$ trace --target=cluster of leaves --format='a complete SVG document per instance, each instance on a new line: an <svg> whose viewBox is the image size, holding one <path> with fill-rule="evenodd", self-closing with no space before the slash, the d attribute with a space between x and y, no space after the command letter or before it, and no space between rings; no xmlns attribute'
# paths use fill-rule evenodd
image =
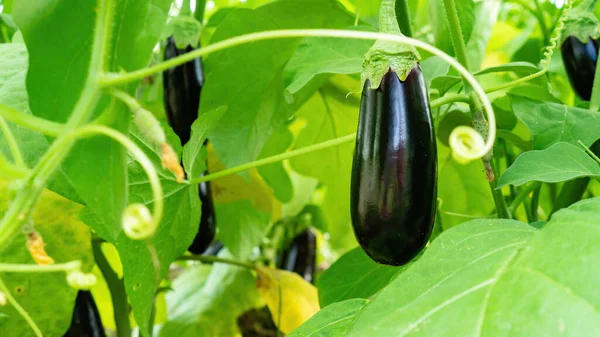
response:
<svg viewBox="0 0 600 337"><path fill-rule="evenodd" d="M58 262L82 259L85 271L92 269L92 234L123 282L133 320L143 335L167 336L234 336L239 333L238 318L246 310L268 306L279 329L292 336L472 336L598 335L600 299L595 288L600 250L594 243L600 223L598 199L586 200L557 212L559 196L574 182L585 183L582 193L588 198L599 194L600 167L580 146L590 147L600 136L600 115L573 96L558 53L554 53L547 75L491 93L499 129L495 151L498 186L515 220L496 219L494 200L481 161L460 165L452 157L447 138L454 127L473 123L468 104L452 103L433 109L439 146L438 228L444 230L415 262L399 268L376 265L358 248L350 228L349 193L352 145L341 145L212 181L219 237L227 249L218 256L251 263L267 260L275 226L293 226L308 215L309 225L321 232L320 261L334 264L317 279L318 301L310 285L259 268L258 273L228 264L203 265L176 263L196 234L200 213L197 185L178 183L172 173L160 169L160 150L147 142L129 120L129 109L104 94L94 108L94 119L130 136L156 166L164 193L165 215L151 243L158 257L158 271L147 242L131 241L122 231L120 220L127 203L154 204L150 184L140 165L118 144L102 136L78 141L52 177L33 215L35 226L46 240L48 253ZM373 41L328 38L298 38L255 42L216 52L204 58L206 77L199 120L192 126L192 140L182 148L166 122L162 123L169 142L181 158L188 177L200 177L207 161L212 172L349 135L356 131L362 62ZM87 84L96 17L95 3L87 1L0 1L0 104L55 122L65 123ZM455 0L472 70L486 89L535 73L562 10L548 1L523 9L521 2ZM203 46L252 32L298 28L323 28L376 31L379 0L249 0L232 8L227 0L210 1L200 41ZM160 44L170 32L168 17L178 9L170 0L117 0L107 63L111 71L135 71L161 59ZM59 336L67 330L77 290L68 287L63 277L43 274L0 274L9 289L47 336ZM454 51L443 0L408 0L416 36L453 55ZM463 91L460 77L439 58L423 54L422 66L432 99ZM14 123L7 123L29 168L35 166L54 139ZM164 120L160 73L151 80L126 87L143 105ZM0 335L27 336L34 335L17 311L8 305L0 308ZM116 329L108 284L102 281L92 289L107 329ZM8 247L0 247L0 262L33 263L25 248L21 232ZM575 10L567 23L568 34L588 34L597 14ZM15 186L0 180L0 210L7 209ZM0 137L0 153L10 159L12 149L6 137ZM198 151L207 136L212 141L208 151ZM320 308L324 308L300 327L303 320Z"/></svg>

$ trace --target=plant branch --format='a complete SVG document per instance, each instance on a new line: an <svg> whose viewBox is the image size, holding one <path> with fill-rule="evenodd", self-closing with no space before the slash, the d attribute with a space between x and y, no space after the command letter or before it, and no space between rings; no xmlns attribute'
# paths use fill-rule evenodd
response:
<svg viewBox="0 0 600 337"><path fill-rule="evenodd" d="M2 131L10 149L15 165L20 167L27 168L27 166L24 160L19 147L13 133L10 129L5 120L0 115L0 128Z"/></svg>
<svg viewBox="0 0 600 337"><path fill-rule="evenodd" d="M81 268L81 261L78 260L60 264L39 265L37 264L10 264L0 263L0 272L5 273L37 273L60 272L67 272L72 270L76 270Z"/></svg>
<svg viewBox="0 0 600 337"><path fill-rule="evenodd" d="M514 199L509 208L511 213L514 214L518 208L528 197L532 192L541 186L541 182L532 182L526 186L520 189L520 190L516 198Z"/></svg>
<svg viewBox="0 0 600 337"><path fill-rule="evenodd" d="M457 10L455 0L444 0L444 8L446 12L446 17L450 31L451 38L454 48L457 60L468 70L470 70L470 64L467 51L465 42L463 37Z"/></svg>
<svg viewBox="0 0 600 337"><path fill-rule="evenodd" d="M3 293L7 300L23 318L26 321L37 337L44 337L42 332L35 322L28 313L16 300L9 291L1 278L0 279L0 291Z"/></svg>
<svg viewBox="0 0 600 337"><path fill-rule="evenodd" d="M65 128L64 125L28 114L20 112L6 105L0 104L0 116L11 122L24 127L52 137L56 137L65 132Z"/></svg>
<svg viewBox="0 0 600 337"><path fill-rule="evenodd" d="M194 16L198 22L200 22L202 25L204 21L204 16L206 5L206 0L197 0L196 2L196 6Z"/></svg>
<svg viewBox="0 0 600 337"><path fill-rule="evenodd" d="M110 292L116 329L116 337L131 337L131 328L129 320L129 304L123 280L119 278L104 255L101 248L102 243L92 242L93 251L96 263L102 274L108 286Z"/></svg>
<svg viewBox="0 0 600 337"><path fill-rule="evenodd" d="M194 255L192 256L182 256L177 258L176 260L181 261L199 261L203 263L210 263L208 264L217 263L223 263L233 265L247 269L256 270L256 265L249 263L244 262L231 259L223 258L215 256L201 255Z"/></svg>
<svg viewBox="0 0 600 337"><path fill-rule="evenodd" d="M357 134L353 134L341 137L303 148L258 160L244 164L228 169L209 174L195 179L190 180L190 184L199 184L203 182L214 180L222 177L234 174L250 169L283 161L284 160L296 157L321 150L353 142L354 142Z"/></svg>
<svg viewBox="0 0 600 337"><path fill-rule="evenodd" d="M440 107L444 105L453 103L458 102L468 103L472 100L469 96L462 94L449 93L441 97L431 101L430 104L430 108L433 109Z"/></svg>

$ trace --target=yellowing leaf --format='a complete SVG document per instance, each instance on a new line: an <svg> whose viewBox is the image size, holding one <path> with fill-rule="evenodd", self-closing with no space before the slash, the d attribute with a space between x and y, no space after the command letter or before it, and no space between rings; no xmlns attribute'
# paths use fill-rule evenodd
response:
<svg viewBox="0 0 600 337"><path fill-rule="evenodd" d="M264 267L259 267L257 283L258 291L266 302L271 313L275 323L283 333L287 334L302 324L319 311L319 307L317 289L297 274L283 270L275 269Z"/></svg>
<svg viewBox="0 0 600 337"><path fill-rule="evenodd" d="M215 203L226 203L241 200L250 200L254 208L269 213L272 220L277 220L281 217L282 211L282 205L280 201L275 198L272 188L264 181L256 169L252 169L248 171L251 180L247 181L242 177L238 175L232 175L217 179L211 182L211 187ZM207 147L208 151L208 166L211 172L216 172L226 169L225 165L221 162L214 151L213 147L209 144Z"/></svg>

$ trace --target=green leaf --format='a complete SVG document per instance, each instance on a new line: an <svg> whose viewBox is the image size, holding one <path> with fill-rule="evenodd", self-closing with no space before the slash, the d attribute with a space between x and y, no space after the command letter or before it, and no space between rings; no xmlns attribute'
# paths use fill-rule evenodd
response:
<svg viewBox="0 0 600 337"><path fill-rule="evenodd" d="M564 142L559 142L544 150L530 151L521 154L509 168L505 172L500 179L498 183L498 188L511 184L517 186L533 181L553 183L561 182L571 180L580 177L600 175L600 167L585 151L578 147Z"/></svg>
<svg viewBox="0 0 600 337"><path fill-rule="evenodd" d="M117 237L108 236L107 241L114 244L118 251L122 263L126 290L129 298L134 316L142 332L147 334L154 295L158 287L158 283L166 274L171 263L178 257L184 254L191 243L196 233L200 219L201 203L198 197L198 185L181 184L177 183L173 174L169 171L161 168L160 150L159 146L152 144L147 144L137 128L132 128L130 136L145 153L156 167L163 190L164 212L162 221L150 244L144 241L131 240L121 230ZM129 196L128 203L142 203L152 210L153 204L153 196L149 181L144 170L138 162L132 160L128 166L128 182ZM86 208L82 215L84 222L96 230L100 236L106 235L108 230L90 208ZM165 122L161 122L167 139L177 153L181 152L178 138ZM202 152L195 158L189 158L202 163L206 158L206 153ZM153 250L155 250L160 265L158 271L154 267Z"/></svg>
<svg viewBox="0 0 600 337"><path fill-rule="evenodd" d="M457 163L452 157L449 147L439 145L438 148L438 163L439 167L438 198L440 201L440 206L438 210L443 221L443 227L447 229L477 217L481 217L486 216L495 209L492 194L484 172L484 168L481 162L474 161L465 165Z"/></svg>
<svg viewBox="0 0 600 337"><path fill-rule="evenodd" d="M600 247L594 243L600 239L600 198L582 201L553 215L552 219L540 230L512 220L476 220L446 231L435 240L420 259L395 279L369 303L365 307L357 319L349 336L483 336L595 336L600 333L599 318L600 295L595 284L600 278L600 272L595 267L600 261Z"/></svg>
<svg viewBox="0 0 600 337"><path fill-rule="evenodd" d="M259 306L260 301L256 286L255 278L249 270L225 264L214 264L208 276L204 266L191 268L173 282L173 291L167 294L167 300L169 311L169 320L161 329L160 336L169 337L173 336L186 337L209 336L234 336L238 334L237 317L246 310ZM218 255L224 257L231 257L229 253L223 252Z"/></svg>
<svg viewBox="0 0 600 337"><path fill-rule="evenodd" d="M28 55L26 47L23 43L11 43L9 44L0 44L0 103L11 107L24 114L30 114L27 92L25 86L25 78L28 68ZM19 126L8 122L10 128L17 142L26 163L29 167L33 167L37 163L49 146L49 142L43 135L24 127ZM65 175L62 169L59 168L49 183L48 188L65 197L71 200L79 203L83 203L69 180ZM5 137L0 137L0 150L4 153L7 158L10 158L10 151Z"/></svg>
<svg viewBox="0 0 600 337"><path fill-rule="evenodd" d="M268 185L272 188L277 199L284 203L292 201L294 190L291 179L282 162L276 163L264 166L258 168L258 171ZM293 135L286 126L284 126L277 129L269 139L265 145L259 157L259 159L265 158L283 153L290 147L293 141Z"/></svg>
<svg viewBox="0 0 600 337"><path fill-rule="evenodd" d="M487 308L485 304L487 294L496 278L516 256L519 248L523 247L536 231L532 228L519 222L510 220L489 220L479 219L453 228L442 233L430 246L422 257L381 291L362 311L357 319L349 336L404 336L408 334L412 336L476 336L481 315Z"/></svg>
<svg viewBox="0 0 600 337"><path fill-rule="evenodd" d="M325 188L325 195L321 207L327 220L332 245L337 248L353 248L356 244L354 235L350 229L350 191L349 191L353 150L353 143L312 153L299 157L290 159L290 163L293 169L300 174L316 178ZM346 98L344 94L338 95L334 87L326 86L317 94L312 97L297 113L297 119L307 124L297 137L294 147L297 149L347 135L356 132L359 109L358 104ZM359 82L346 77L341 77L349 86ZM337 81L336 77L331 81Z"/></svg>
<svg viewBox="0 0 600 337"><path fill-rule="evenodd" d="M69 286L64 272L52 273L0 273L1 277L12 294L30 315L46 336L62 336L70 324L77 290ZM35 228L43 237L45 244L46 251L58 264L77 260L82 260L84 271L90 271L94 263L91 247L91 234L89 229L76 218L82 206L66 199L46 189L33 214L33 221ZM7 336L34 337L34 333L22 317L11 305L1 308L9 318L0 321L0 335ZM26 248L26 236L19 231L9 245L3 248L0 254L0 260L4 263L27 264L36 264ZM5 210L9 202L8 195L3 193L0 196L0 214ZM0 191L7 191L8 187L6 182L0 182Z"/></svg>
<svg viewBox="0 0 600 337"><path fill-rule="evenodd" d="M185 144L183 151L183 164L190 177L199 177L203 175L206 169L206 156L204 143L207 138L208 134L221 119L227 108L223 106L213 111L200 115L196 121L192 124L190 140ZM204 155L199 154L204 151Z"/></svg>
<svg viewBox="0 0 600 337"><path fill-rule="evenodd" d="M488 1L475 2L474 16L475 20L473 24L472 32L467 44L467 50L472 72L481 68L493 30L498 20L498 15L500 12L502 1L500 0L488 0Z"/></svg>
<svg viewBox="0 0 600 337"><path fill-rule="evenodd" d="M341 302L332 304L322 309L302 325L290 333L287 337L344 337L350 330L354 322L360 311L366 304L368 300L362 299L351 299Z"/></svg>
<svg viewBox="0 0 600 337"><path fill-rule="evenodd" d="M421 67L429 90L434 79L447 74L449 70L450 66L447 62L437 56L433 56L421 62Z"/></svg>
<svg viewBox="0 0 600 337"><path fill-rule="evenodd" d="M296 52L289 61L286 66L284 76L286 85L286 89L292 93L295 93L303 87L315 76L319 74L356 74L361 72L365 55L375 41L367 40L344 39L336 38L316 38L305 38L299 46ZM374 31L370 26L351 26L348 30L369 31Z"/></svg>
<svg viewBox="0 0 600 337"><path fill-rule="evenodd" d="M318 282L319 300L321 307L327 306L333 303L355 298L361 298L366 299L370 297L387 285L394 275L407 268L405 267L392 267L378 264L368 257L360 247L358 247L340 257L334 264L321 275Z"/></svg>
<svg viewBox="0 0 600 337"><path fill-rule="evenodd" d="M233 202L215 205L216 216L219 220L219 231L217 236L236 258L247 258L250 254L253 248L259 244L264 236L270 217L268 213L255 209L249 200L242 200Z"/></svg>
<svg viewBox="0 0 600 337"><path fill-rule="evenodd" d="M228 110L224 117L228 122L219 124L209 137L219 157L228 167L252 161L258 157L265 143L276 128L281 125L292 113L285 98L283 86L283 67L293 55L301 39L281 39L242 45L212 54L206 60L206 84L203 90L203 102L201 106L201 113L222 105L228 105ZM270 3L255 10L238 9L226 16L213 35L211 43L247 33L269 30L297 28L342 28L351 25L355 19L336 1L330 0L283 0Z"/></svg>
<svg viewBox="0 0 600 337"><path fill-rule="evenodd" d="M600 130L600 114L586 109L572 107L560 104L538 101L519 96L511 96L513 109L518 119L525 124L532 134L534 146L534 149L544 149L557 142L567 142L577 146L577 141L581 141L588 147L592 145L600 136L596 130Z"/></svg>
<svg viewBox="0 0 600 337"><path fill-rule="evenodd" d="M454 50L446 17L446 13L443 0L429 0L429 11L431 20L430 21L435 39L435 45L439 48L448 53L454 54ZM475 5L473 0L461 0L455 2L459 21L464 41L468 44L473 28L473 24L475 21L474 10L475 12Z"/></svg>

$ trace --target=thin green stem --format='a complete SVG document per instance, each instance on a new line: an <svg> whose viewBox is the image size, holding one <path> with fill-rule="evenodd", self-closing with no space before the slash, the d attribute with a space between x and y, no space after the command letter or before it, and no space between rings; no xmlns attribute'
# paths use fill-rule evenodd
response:
<svg viewBox="0 0 600 337"><path fill-rule="evenodd" d="M206 5L206 0L197 0L196 2L196 6L194 16L199 23L203 24Z"/></svg>
<svg viewBox="0 0 600 337"><path fill-rule="evenodd" d="M470 70L470 61L469 63L468 55L459 20L455 2L454 0L444 0L444 6L446 13L446 17L450 31L450 34L453 44L457 60L468 70Z"/></svg>
<svg viewBox="0 0 600 337"><path fill-rule="evenodd" d="M14 179L24 179L28 177L31 172L28 168L14 164L10 162L0 153L0 177L8 177Z"/></svg>
<svg viewBox="0 0 600 337"><path fill-rule="evenodd" d="M530 210L531 214L530 218L530 222L535 222L539 220L538 211L540 194L541 190L541 184L540 186L534 190L531 199L531 205Z"/></svg>
<svg viewBox="0 0 600 337"><path fill-rule="evenodd" d="M130 95L123 91L114 89L116 90L110 90L111 95L118 99L127 105L129 109L133 112L138 110L142 108L142 107L136 99Z"/></svg>
<svg viewBox="0 0 600 337"><path fill-rule="evenodd" d="M532 182L524 187L520 189L520 190L517 196L513 201L510 206L509 209L512 214L515 214L518 208L529 196L532 192L541 186L541 182Z"/></svg>
<svg viewBox="0 0 600 337"><path fill-rule="evenodd" d="M0 128L2 131L11 151L14 163L18 166L25 168L27 167L22 155L19 147L13 133L12 132L4 119L5 118L0 117Z"/></svg>
<svg viewBox="0 0 600 337"><path fill-rule="evenodd" d="M396 0L395 7L395 12L397 21L401 31L405 36L409 37L413 37L413 33L412 29L410 13L408 2L408 0Z"/></svg>
<svg viewBox="0 0 600 337"><path fill-rule="evenodd" d="M34 115L22 113L8 106L0 104L0 116L13 123L52 137L56 137L65 132L65 128L63 124L58 123L34 116Z"/></svg>
<svg viewBox="0 0 600 337"><path fill-rule="evenodd" d="M353 134L327 141L300 149L280 154L244 164L228 169L209 174L195 179L190 180L190 184L199 184L203 182L214 180L222 177L234 174L250 169L283 161L287 159L330 148L353 142L356 138L356 134Z"/></svg>
<svg viewBox="0 0 600 337"><path fill-rule="evenodd" d="M508 219L512 218L512 213L507 206L505 201L504 196L501 190L497 188L497 184L498 180L494 179L493 181L488 181L494 200L496 208L497 217L501 219ZM495 168L495 164L493 158L488 162L489 168L486 168L491 171L494 177L498 176L498 172Z"/></svg>
<svg viewBox="0 0 600 337"><path fill-rule="evenodd" d="M0 291L3 293L7 300L23 318L26 321L37 337L44 337L42 332L35 322L28 313L16 300L9 291L1 278L0 279Z"/></svg>
<svg viewBox="0 0 600 337"><path fill-rule="evenodd" d="M252 270L256 270L256 265L250 263L219 257L215 256L201 255L194 255L192 256L182 256L177 258L176 260L181 261L199 261L203 263L210 263L208 264L217 263L223 263L233 265Z"/></svg>
<svg viewBox="0 0 600 337"><path fill-rule="evenodd" d="M182 0L182 4L180 12L180 15L188 15L192 14L191 9L191 1L189 0Z"/></svg>
<svg viewBox="0 0 600 337"><path fill-rule="evenodd" d="M101 248L102 243L92 242L93 251L96 263L102 274L108 286L110 292L116 329L116 337L130 337L132 331L129 320L129 304L123 280L119 278L104 255Z"/></svg>
<svg viewBox="0 0 600 337"><path fill-rule="evenodd" d="M324 37L347 38L365 40L378 40L387 41L410 45L424 50L439 57L456 69L466 80L480 98L483 109L487 115L489 123L489 135L483 147L469 150L463 148L454 150L466 161L477 159L483 157L492 149L496 135L496 122L494 112L489 99L477 81L469 71L452 57L437 48L417 39L409 38L402 35L357 31L318 29L299 29L297 30L286 30L266 31L248 34L221 41L190 52L148 68L141 69L130 73L120 74L104 74L99 80L99 84L103 87L116 86L139 80L143 78L187 62L195 58L236 46L253 42L276 39L307 37Z"/></svg>
<svg viewBox="0 0 600 337"><path fill-rule="evenodd" d="M590 102L589 110L593 111L594 112L598 112L598 111L600 107L600 56L597 61L596 66L593 84L593 87Z"/></svg>
<svg viewBox="0 0 600 337"><path fill-rule="evenodd" d="M81 261L78 260L60 264L41 265L35 264L10 264L0 263L0 272L5 273L37 273L60 272L67 272L73 270L77 270L81 268Z"/></svg>
<svg viewBox="0 0 600 337"><path fill-rule="evenodd" d="M469 103L472 99L468 96L463 94L450 93L431 101L430 104L431 109L434 109L442 106L445 105L457 102Z"/></svg>

